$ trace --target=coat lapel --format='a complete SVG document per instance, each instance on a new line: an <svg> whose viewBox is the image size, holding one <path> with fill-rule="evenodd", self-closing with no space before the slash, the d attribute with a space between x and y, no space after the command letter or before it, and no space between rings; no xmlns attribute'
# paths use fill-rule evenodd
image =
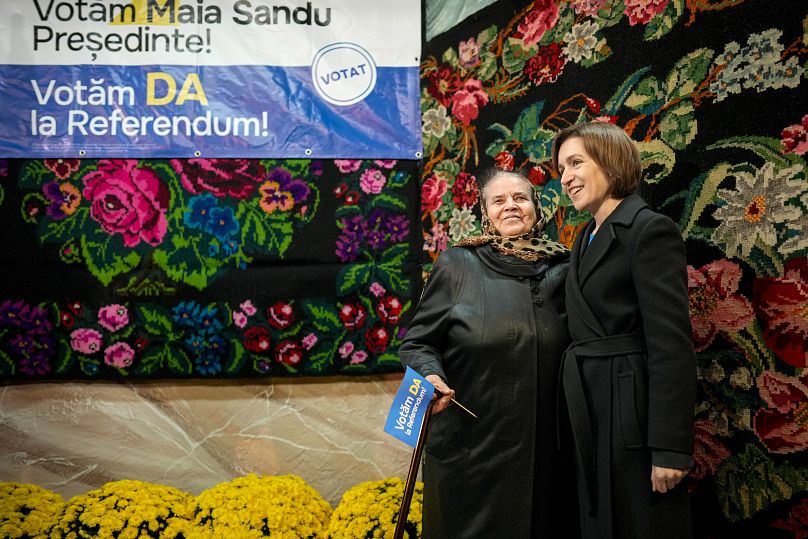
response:
<svg viewBox="0 0 808 539"><path fill-rule="evenodd" d="M585 256L580 258L580 268L578 272L579 286L583 287L588 278L610 250L616 239L615 226L630 226L638 212L648 205L637 195L628 195L607 218L592 243L587 246ZM586 227L586 234L590 227ZM594 222L589 226L594 227ZM581 240L586 241L587 237Z"/></svg>
<svg viewBox="0 0 808 539"><path fill-rule="evenodd" d="M586 234L582 232L577 239L573 247L570 259L570 266L567 279L568 283L566 290L566 300L567 308L571 315L582 321L587 328L592 332L593 336L601 336L605 334L605 331L583 296L582 288L582 284L579 278L579 265L582 260L581 256L584 245ZM585 231L590 227L585 227Z"/></svg>

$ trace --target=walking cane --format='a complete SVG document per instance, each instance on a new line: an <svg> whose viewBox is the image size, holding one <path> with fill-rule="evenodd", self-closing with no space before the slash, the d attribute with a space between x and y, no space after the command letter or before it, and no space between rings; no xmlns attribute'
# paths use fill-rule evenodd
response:
<svg viewBox="0 0 808 539"><path fill-rule="evenodd" d="M412 496L415 484L422 452L425 442L432 413L432 409L437 400L431 400L428 405L421 427L415 449L414 449L405 485L401 504L394 534L394 539L403 539L404 529L406 524Z"/></svg>

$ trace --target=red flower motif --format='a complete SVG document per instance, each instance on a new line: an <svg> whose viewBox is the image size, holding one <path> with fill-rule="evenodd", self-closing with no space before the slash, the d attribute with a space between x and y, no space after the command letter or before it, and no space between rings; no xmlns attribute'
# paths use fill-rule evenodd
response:
<svg viewBox="0 0 808 539"><path fill-rule="evenodd" d="M794 153L798 155L802 155L808 152L808 115L804 115L801 124L792 125L783 129L781 136L781 141L785 149L785 153Z"/></svg>
<svg viewBox="0 0 808 539"><path fill-rule="evenodd" d="M558 20L559 10L555 0L536 0L534 3L534 9L527 13L524 19L518 26L515 36L522 39L526 47L530 47L540 41L545 32L553 27Z"/></svg>
<svg viewBox="0 0 808 539"><path fill-rule="evenodd" d="M365 344L369 351L376 354L384 352L389 342L390 336L388 330L379 325L374 325L365 332Z"/></svg>
<svg viewBox="0 0 808 539"><path fill-rule="evenodd" d="M376 306L376 311L380 319L384 323L395 324L399 321L403 306L400 300L396 297L390 296L385 296Z"/></svg>
<svg viewBox="0 0 808 539"><path fill-rule="evenodd" d="M600 114L601 106L600 102L592 98L586 97L584 99L589 112L596 115Z"/></svg>
<svg viewBox="0 0 808 539"><path fill-rule="evenodd" d="M546 175L543 169L537 165L533 165L528 172L528 179L533 185L538 186L543 185L546 181Z"/></svg>
<svg viewBox="0 0 808 539"><path fill-rule="evenodd" d="M45 167L52 171L61 180L67 179L70 175L78 170L81 161L77 159L64 159L60 158L58 159L45 159L44 162Z"/></svg>
<svg viewBox="0 0 808 539"><path fill-rule="evenodd" d="M716 439L716 428L712 421L704 419L698 419L695 424L695 441L693 457L694 461L694 465L689 474L690 478L695 481L702 481L706 476L715 475L719 464L731 454L725 445Z"/></svg>
<svg viewBox="0 0 808 539"><path fill-rule="evenodd" d="M464 125L470 125L472 120L476 119L479 113L479 109L488 103L488 95L482 88L482 81L475 79L469 79L465 84L462 89L455 93L452 98L452 114L460 120Z"/></svg>
<svg viewBox="0 0 808 539"><path fill-rule="evenodd" d="M290 340L285 340L278 345L275 349L275 358L278 363L292 366L298 364L302 361L304 352L298 343Z"/></svg>
<svg viewBox="0 0 808 539"><path fill-rule="evenodd" d="M346 194L345 199L345 204L348 205L354 205L358 203L359 198L359 194L355 191L351 191Z"/></svg>
<svg viewBox="0 0 808 539"><path fill-rule="evenodd" d="M562 55L563 50L558 43L554 42L539 48L536 55L527 60L524 69L525 75L537 86L542 84L555 82L562 72L565 65L566 61Z"/></svg>
<svg viewBox="0 0 808 539"><path fill-rule="evenodd" d="M170 162L173 169L180 174L182 185L190 192L194 194L200 194L208 192L218 197L231 196L238 199L247 198L255 192L258 183L262 181L266 171L258 160L246 159L211 159L193 158L191 159L172 159Z"/></svg>
<svg viewBox="0 0 808 539"><path fill-rule="evenodd" d="M367 310L361 304L355 303L357 304L345 303L339 311L339 317L346 329L350 331L362 328L367 318Z"/></svg>
<svg viewBox="0 0 808 539"><path fill-rule="evenodd" d="M458 74L454 72L450 66L446 65L442 65L436 70L431 72L428 76L427 91L433 97L444 107L449 108L452 101L452 97L462 86L462 82Z"/></svg>
<svg viewBox="0 0 808 539"><path fill-rule="evenodd" d="M74 315L79 316L83 315L83 308L81 302L77 301L74 301L67 304L67 309L71 311Z"/></svg>
<svg viewBox="0 0 808 539"><path fill-rule="evenodd" d="M75 323L75 319L72 313L65 311L60 311L60 322L64 327L69 329L73 327Z"/></svg>
<svg viewBox="0 0 808 539"><path fill-rule="evenodd" d="M808 305L808 258L803 257L787 261L784 268L784 278L762 278L755 281L753 287L755 309L764 327L763 333L766 344L785 362L797 368L808 368L808 321L806 305Z"/></svg>
<svg viewBox="0 0 808 539"><path fill-rule="evenodd" d="M502 151L497 154L494 158L495 164L496 167L504 171L512 171L514 167L515 163L515 159L513 155L506 151Z"/></svg>
<svg viewBox="0 0 808 539"><path fill-rule="evenodd" d="M245 331L243 343L246 349L255 353L264 353L269 351L270 349L271 340L269 331L263 327L250 327Z"/></svg>
<svg viewBox="0 0 808 539"><path fill-rule="evenodd" d="M295 319L293 307L290 303L278 302L267 309L267 320L270 325L275 328L281 330L288 328L293 323Z"/></svg>
<svg viewBox="0 0 808 539"><path fill-rule="evenodd" d="M347 184L346 183L342 183L334 189L334 193L337 198L342 198L342 197L346 192L348 188Z"/></svg>
<svg viewBox="0 0 808 539"><path fill-rule="evenodd" d="M139 336L133 341L134 348L136 353L138 353L145 349L148 345L150 341L144 337Z"/></svg>
<svg viewBox="0 0 808 539"><path fill-rule="evenodd" d="M624 13L629 17L629 24L633 26L637 24L647 24L656 15L663 12L670 0L625 0L625 8Z"/></svg>
<svg viewBox="0 0 808 539"><path fill-rule="evenodd" d="M808 409L808 371L800 378L792 377L773 371L764 371L756 381L761 397L770 407L758 410L753 419L753 429L760 439L770 452L779 454L800 452L808 449L808 424L805 420Z"/></svg>
<svg viewBox="0 0 808 539"><path fill-rule="evenodd" d="M475 205L479 196L479 190L478 185L474 176L465 172L459 172L451 189L452 193L452 198L456 206L461 207L471 207Z"/></svg>
<svg viewBox="0 0 808 539"><path fill-rule="evenodd" d="M446 179L433 173L427 179L422 186L421 199L421 209L425 212L433 212L440 208L442 204L442 198L448 188L448 183Z"/></svg>
<svg viewBox="0 0 808 539"><path fill-rule="evenodd" d="M717 332L731 333L743 329L752 317L753 313L751 305L747 299L736 293L741 277L741 270L738 265L727 260L720 260L708 264L697 270L690 266L687 267L688 276L689 302L694 344L696 351L702 351L712 343Z"/></svg>
<svg viewBox="0 0 808 539"><path fill-rule="evenodd" d="M804 498L792 508L788 517L784 519L780 519L772 523L772 527L779 528L791 532L794 538L804 537L805 530L808 530L808 498Z"/></svg>

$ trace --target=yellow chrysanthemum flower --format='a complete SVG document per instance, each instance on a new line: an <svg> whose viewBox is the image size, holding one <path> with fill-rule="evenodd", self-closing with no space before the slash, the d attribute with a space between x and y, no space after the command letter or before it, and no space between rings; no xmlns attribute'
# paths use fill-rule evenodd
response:
<svg viewBox="0 0 808 539"><path fill-rule="evenodd" d="M46 538L49 529L64 506L64 502L61 496L48 490L35 485L10 482L1 482L0 487L0 537L18 539Z"/></svg>
<svg viewBox="0 0 808 539"><path fill-rule="evenodd" d="M352 539L358 537L368 537L389 539L393 537L404 490L404 481L400 478L395 477L382 480L361 483L346 491L332 515L328 530L328 539ZM404 529L404 537L412 539L421 538L421 521L423 497L423 484L418 482L415 486L406 523Z"/></svg>

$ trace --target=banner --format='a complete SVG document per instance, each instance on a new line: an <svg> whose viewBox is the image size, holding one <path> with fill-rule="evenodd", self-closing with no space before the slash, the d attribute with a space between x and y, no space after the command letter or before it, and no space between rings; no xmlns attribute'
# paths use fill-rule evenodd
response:
<svg viewBox="0 0 808 539"><path fill-rule="evenodd" d="M434 390L434 386L410 367L407 367L404 377L395 397L389 412L384 431L414 448L417 444L420 430Z"/></svg>
<svg viewBox="0 0 808 539"><path fill-rule="evenodd" d="M84 0L0 0L4 15L0 21L0 105L5 113L0 121L0 157L200 157L367 158L418 159L421 155L421 127L419 103L420 1L358 0L281 1L270 4L245 0L140 0L113 2L88 2Z"/></svg>

